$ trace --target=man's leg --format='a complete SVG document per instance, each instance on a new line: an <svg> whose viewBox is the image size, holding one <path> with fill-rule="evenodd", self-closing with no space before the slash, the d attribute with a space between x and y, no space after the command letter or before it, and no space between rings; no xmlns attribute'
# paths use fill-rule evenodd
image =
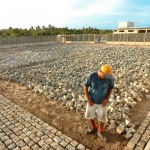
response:
<svg viewBox="0 0 150 150"><path fill-rule="evenodd" d="M102 141L106 141L107 140L105 136L103 135L103 131L104 125L107 121L107 111L106 107L104 107L101 105L97 105L97 109L98 121L98 128L97 135L100 137Z"/></svg>
<svg viewBox="0 0 150 150"><path fill-rule="evenodd" d="M89 133L97 132L97 128L95 120L95 112L96 108L95 105L91 106L87 103L86 111L85 114L85 118L88 120L86 121L88 128L88 130L86 130L87 135Z"/></svg>
<svg viewBox="0 0 150 150"><path fill-rule="evenodd" d="M95 119L88 119L87 122L88 129L86 130L86 134L96 133L97 132L97 128L96 124Z"/></svg>
<svg viewBox="0 0 150 150"><path fill-rule="evenodd" d="M104 123L100 121L98 121L98 132L102 132L103 131Z"/></svg>
<svg viewBox="0 0 150 150"><path fill-rule="evenodd" d="M92 126L92 128L96 129L94 128L98 129L97 128L95 120L95 117L94 119L90 119Z"/></svg>
<svg viewBox="0 0 150 150"><path fill-rule="evenodd" d="M97 134L101 139L102 141L106 141L107 140L105 136L104 137L102 130L103 132L104 123L100 121L98 123L98 129Z"/></svg>
<svg viewBox="0 0 150 150"><path fill-rule="evenodd" d="M89 129L93 128L94 130L96 128L97 130L97 128L96 124L95 119L87 119L87 125Z"/></svg>

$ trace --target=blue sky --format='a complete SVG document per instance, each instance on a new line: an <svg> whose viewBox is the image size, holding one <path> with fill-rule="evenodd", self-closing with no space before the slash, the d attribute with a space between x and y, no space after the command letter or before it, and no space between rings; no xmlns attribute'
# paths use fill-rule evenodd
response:
<svg viewBox="0 0 150 150"><path fill-rule="evenodd" d="M1 0L0 5L1 3L0 14L0 29L5 29L9 27L18 28L30 28L31 26L35 27L39 25L40 26L48 26L49 24L56 27L81 28L85 28L90 26L91 27L101 29L115 29L118 27L118 23L124 21L130 21L134 22L136 27L150 27L150 0Z"/></svg>

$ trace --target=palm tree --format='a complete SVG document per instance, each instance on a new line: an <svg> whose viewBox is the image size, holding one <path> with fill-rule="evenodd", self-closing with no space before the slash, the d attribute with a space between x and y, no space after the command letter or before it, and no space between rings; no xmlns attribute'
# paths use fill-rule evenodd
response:
<svg viewBox="0 0 150 150"><path fill-rule="evenodd" d="M48 27L49 28L53 27L49 24Z"/></svg>
<svg viewBox="0 0 150 150"><path fill-rule="evenodd" d="M37 30L40 29L40 28L39 24L36 28Z"/></svg>
<svg viewBox="0 0 150 150"><path fill-rule="evenodd" d="M42 29L46 29L46 28L43 24Z"/></svg>
<svg viewBox="0 0 150 150"><path fill-rule="evenodd" d="M29 30L34 30L33 26L31 26Z"/></svg>
<svg viewBox="0 0 150 150"><path fill-rule="evenodd" d="M13 27L9 27L8 30L9 35L11 35L13 29L11 28Z"/></svg>

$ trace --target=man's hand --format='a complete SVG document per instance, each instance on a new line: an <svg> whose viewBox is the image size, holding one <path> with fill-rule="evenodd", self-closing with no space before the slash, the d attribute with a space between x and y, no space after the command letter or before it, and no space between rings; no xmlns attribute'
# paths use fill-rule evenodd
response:
<svg viewBox="0 0 150 150"><path fill-rule="evenodd" d="M89 105L92 106L95 104L90 100L88 100Z"/></svg>
<svg viewBox="0 0 150 150"><path fill-rule="evenodd" d="M102 102L103 107L105 107L107 105L108 101L108 99L104 99Z"/></svg>

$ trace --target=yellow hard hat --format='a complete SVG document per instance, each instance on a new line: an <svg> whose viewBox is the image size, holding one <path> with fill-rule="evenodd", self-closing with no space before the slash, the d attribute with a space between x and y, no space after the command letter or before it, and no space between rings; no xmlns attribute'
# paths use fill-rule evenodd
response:
<svg viewBox="0 0 150 150"><path fill-rule="evenodd" d="M103 65L100 69L103 73L108 74L112 74L112 67L111 66L106 64L107 65Z"/></svg>

